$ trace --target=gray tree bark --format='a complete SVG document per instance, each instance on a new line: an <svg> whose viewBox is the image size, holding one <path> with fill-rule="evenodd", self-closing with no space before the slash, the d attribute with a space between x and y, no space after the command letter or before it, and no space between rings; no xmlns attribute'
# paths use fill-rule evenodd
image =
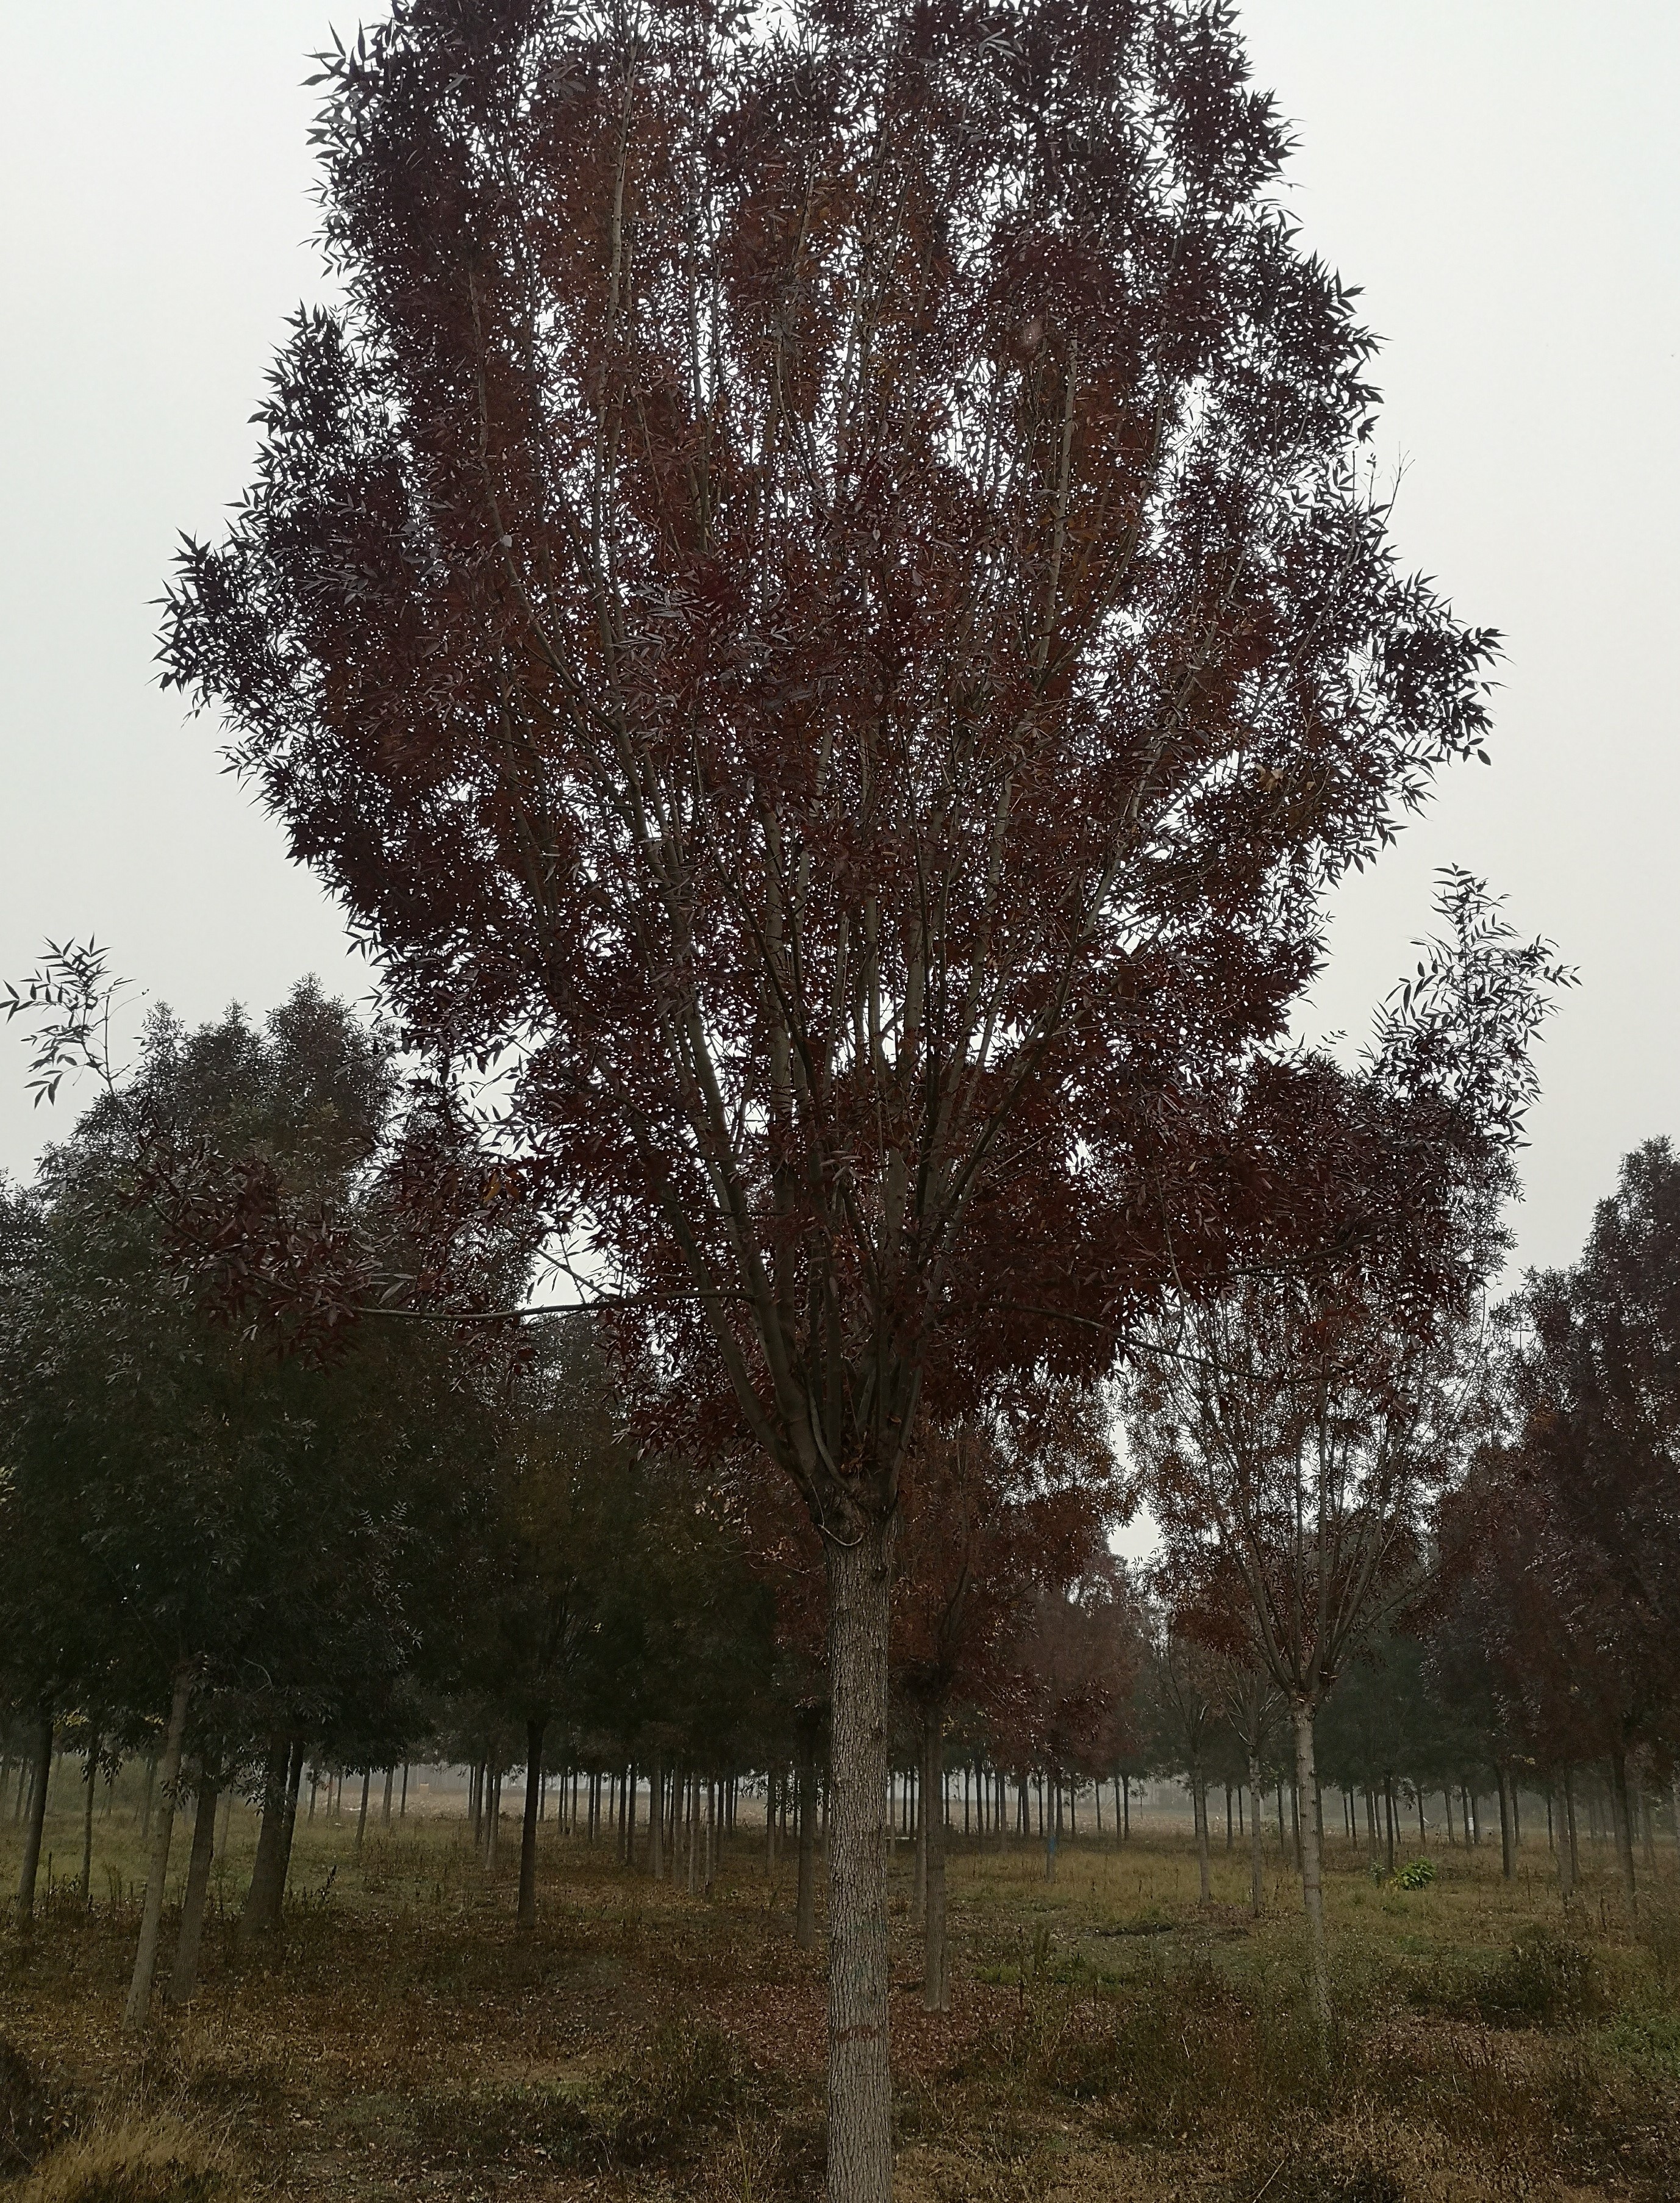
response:
<svg viewBox="0 0 1680 2203"><path fill-rule="evenodd" d="M171 1704L162 1769L162 1792L157 1808L157 1826L149 1869L139 1946L123 2020L124 2032L133 2033L144 2028L149 2015L160 1934L168 1869L178 1795L186 1722L195 1678L195 1671L189 1666L178 1670L173 1680Z"/></svg>
<svg viewBox="0 0 1680 2203"><path fill-rule="evenodd" d="M893 2166L886 1889L890 1527L869 1525L851 1545L826 1544L832 1720L828 1829L828 2203L891 2203Z"/></svg>
<svg viewBox="0 0 1680 2203"><path fill-rule="evenodd" d="M1328 1952L1322 1882L1322 1866L1317 1816L1310 1811L1299 1816L1303 1902L1307 1926L1312 2004L1322 2051L1328 2051L1332 2023ZM1311 1700L1303 1697L1294 1703L1293 1716L1297 1788L1309 1799L1315 1793L1314 1707Z"/></svg>
<svg viewBox="0 0 1680 2203"><path fill-rule="evenodd" d="M1259 1763L1257 1756L1251 1753L1248 1762L1250 1811L1248 1816L1251 1877L1251 1911L1253 1917L1261 1918L1264 1910L1264 1860L1262 1822L1259 1802L1261 1795Z"/></svg>
<svg viewBox="0 0 1680 2203"><path fill-rule="evenodd" d="M215 1820L219 1795L217 1786L201 1775L197 1788L193 1837L168 1994L170 2005L183 2005L190 2001L195 1990L208 1885L215 1851Z"/></svg>

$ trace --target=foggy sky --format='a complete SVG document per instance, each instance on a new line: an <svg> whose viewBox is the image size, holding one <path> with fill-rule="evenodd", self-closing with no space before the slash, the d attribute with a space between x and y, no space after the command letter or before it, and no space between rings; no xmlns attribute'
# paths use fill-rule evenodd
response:
<svg viewBox="0 0 1680 2203"><path fill-rule="evenodd" d="M1669 851L1680 778L1671 678L1680 445L1675 233L1680 145L1671 108L1680 71L1680 13L1669 0L1253 0L1242 10L1256 74L1299 127L1287 198L1309 242L1364 290L1363 313L1384 337L1382 464L1404 468L1395 531L1406 559L1439 578L1464 615L1506 635L1493 768L1458 767L1400 848L1340 900L1331 960L1303 1026L1358 1037L1428 921L1434 868L1457 862L1488 876L1524 931L1547 933L1582 974L1547 1034L1517 1228L1522 1262L1571 1260L1626 1149L1677 1124L1679 870ZM326 0L4 0L0 97L0 980L26 973L46 936L97 935L150 994L197 1020L238 998L264 1010L304 971L353 995L370 984L332 908L217 759L215 729L155 688L152 636L177 529L211 535L249 474L264 372L290 309L323 292L311 251L306 56L337 18ZM18 1042L0 1032L0 1166L21 1174L76 1105L31 1113Z"/></svg>

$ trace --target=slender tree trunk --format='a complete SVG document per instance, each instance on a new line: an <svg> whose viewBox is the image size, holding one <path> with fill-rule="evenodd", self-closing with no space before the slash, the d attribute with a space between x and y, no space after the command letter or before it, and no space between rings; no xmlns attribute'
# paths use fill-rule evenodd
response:
<svg viewBox="0 0 1680 2203"><path fill-rule="evenodd" d="M1572 1769L1565 1768L1562 1777L1563 1822L1556 1848L1561 1893L1566 1901L1575 1893L1578 1882L1578 1857L1577 1849L1572 1785Z"/></svg>
<svg viewBox="0 0 1680 2203"><path fill-rule="evenodd" d="M543 1781L542 1759L546 1720L533 1718L527 1721L527 1775L522 1834L516 1923L522 1930L534 1927L536 1917L536 1872L538 1823Z"/></svg>
<svg viewBox="0 0 1680 2203"><path fill-rule="evenodd" d="M90 1911L91 1903L91 1875L93 1840L94 1802L98 1760L99 1738L97 1731L91 1736L85 1773L85 1793L84 1802L82 1857L80 1883L83 1909Z"/></svg>
<svg viewBox="0 0 1680 2203"><path fill-rule="evenodd" d="M194 1994L208 1886L215 1850L215 1820L219 1794L217 1787L200 1772L197 1787L192 1842L168 1993L169 2004L178 2006L186 2005Z"/></svg>
<svg viewBox="0 0 1680 2203"><path fill-rule="evenodd" d="M1249 1834L1251 1881L1251 1911L1253 1917L1261 1918L1264 1910L1264 1857L1262 1822L1258 1804L1260 1794L1260 1771L1258 1756L1251 1752L1248 1763L1250 1798Z"/></svg>
<svg viewBox="0 0 1680 2203"><path fill-rule="evenodd" d="M927 1880L927 1813L918 1811L915 1817L913 1833L915 1852L911 1917L925 1928L925 1910ZM918 1738L919 1751L925 1756L926 1745L925 1735ZM925 1784L918 1775L918 1781L925 1795Z"/></svg>
<svg viewBox="0 0 1680 2203"><path fill-rule="evenodd" d="M367 1768L363 1772L354 1851L355 1857L359 1860L363 1849L369 1799L371 1776L371 1768Z"/></svg>
<svg viewBox="0 0 1680 2203"><path fill-rule="evenodd" d="M179 1668L173 1680L171 1706L166 1736L157 1827L149 1869L139 1946L123 2021L125 2032L137 2032L144 2026L150 2009L161 1928L168 1862L178 1794L186 1723L195 1678L195 1670L189 1667Z"/></svg>
<svg viewBox="0 0 1680 2203"><path fill-rule="evenodd" d="M1511 1807L1507 1775L1503 1765L1496 1763L1494 1768L1500 1815L1503 1877L1509 1881L1514 1875L1514 1847L1512 1839Z"/></svg>
<svg viewBox="0 0 1680 2203"><path fill-rule="evenodd" d="M28 1793L23 1853L15 1905L20 1922L32 1918L53 1750L53 1722L50 1709L40 1715L35 1750L29 1770L32 1778Z"/></svg>
<svg viewBox="0 0 1680 2203"><path fill-rule="evenodd" d="M1303 1902L1306 1919L1314 2014L1322 2049L1328 2050L1332 2023L1327 1940L1322 1884L1322 1866L1316 1817L1311 1811L1300 1815ZM1310 1699L1298 1698L1293 1706L1296 1785L1301 1795L1310 1799L1315 1793L1314 1707Z"/></svg>
<svg viewBox="0 0 1680 2203"><path fill-rule="evenodd" d="M1193 1816L1196 1838L1200 1901L1205 1906L1211 1902L1211 1851L1206 1781L1200 1769L1196 1768L1192 1774Z"/></svg>
<svg viewBox="0 0 1680 2203"><path fill-rule="evenodd" d="M289 1754L284 1742L272 1745L265 1763L260 1828L251 1877L241 1916L240 1934L242 1941L270 1929L280 1915L275 1895L282 1857L286 1782Z"/></svg>
<svg viewBox="0 0 1680 2203"><path fill-rule="evenodd" d="M387 1765L385 1773L380 1821L382 1828L388 1828L391 1825L395 1771L394 1765Z"/></svg>
<svg viewBox="0 0 1680 2203"><path fill-rule="evenodd" d="M828 2203L890 2203L893 2170L886 1881L889 1604L891 1527L870 1527L852 1545L826 1544L832 1713L830 1789L828 2027Z"/></svg>
<svg viewBox="0 0 1680 2203"><path fill-rule="evenodd" d="M1609 1762L1612 1779L1612 1814L1618 1859L1624 1893L1630 1911L1636 1910L1636 1874L1630 1796L1625 1752L1618 1748L1611 1754Z"/></svg>
<svg viewBox="0 0 1680 2203"><path fill-rule="evenodd" d="M405 1762L403 1765L399 1809L398 1815L399 1820L405 1817L406 1809L406 1798L409 1781L409 1763Z"/></svg>
<svg viewBox="0 0 1680 2203"><path fill-rule="evenodd" d="M152 1812L157 1768L157 1755L155 1751L148 1752L145 1762L146 1769L140 1834L140 1840L143 1846L150 1840Z"/></svg>
<svg viewBox="0 0 1680 2203"><path fill-rule="evenodd" d="M656 1750L652 1757L650 1780L650 1871L651 1879L657 1882L664 1879L665 1775L663 1753Z"/></svg>
<svg viewBox="0 0 1680 2203"><path fill-rule="evenodd" d="M292 1744L288 1761L279 1870L273 1897L274 1925L278 1925L282 1918L294 1840L305 1751L301 1738ZM342 1805L342 1776L339 1794Z"/></svg>
<svg viewBox="0 0 1680 2203"><path fill-rule="evenodd" d="M925 1871L923 2005L929 2012L949 2010L948 1956L946 1929L946 1842L944 1810L945 1781L943 1740L946 1716L943 1701L936 1700L928 1708L923 1728L923 1792L928 1804L923 1816Z"/></svg>

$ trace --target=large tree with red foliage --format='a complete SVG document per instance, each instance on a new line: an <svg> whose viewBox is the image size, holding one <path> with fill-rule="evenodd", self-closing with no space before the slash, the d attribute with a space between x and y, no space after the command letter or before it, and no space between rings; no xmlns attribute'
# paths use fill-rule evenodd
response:
<svg viewBox="0 0 1680 2203"><path fill-rule="evenodd" d="M1155 0L822 0L768 12L671 0L624 9L545 0L397 0L386 25L325 63L323 230L343 304L300 318L274 371L256 481L224 544L186 549L167 619L166 676L228 714L237 762L357 918L416 1038L510 1068L510 1139L545 1182L557 1235L625 1294L695 1312L763 1457L797 1485L827 1541L832 1635L830 2185L846 2203L884 2197L890 2177L884 1817L888 1574L899 1477L930 1372L960 1380L976 1359L1102 1350L1136 1293L1164 1276L1181 1130L1283 1025L1321 954L1323 890L1379 848L1442 761L1479 747L1489 636L1458 626L1425 583L1401 577L1353 459L1371 413L1368 339L1336 277L1303 253L1271 196L1288 138L1221 9ZM1192 1203L1170 1256L1194 1264L1212 1208Z"/></svg>

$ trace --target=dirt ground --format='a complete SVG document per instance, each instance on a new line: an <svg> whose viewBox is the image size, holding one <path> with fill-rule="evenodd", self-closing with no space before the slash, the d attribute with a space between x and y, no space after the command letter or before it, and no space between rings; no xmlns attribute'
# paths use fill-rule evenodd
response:
<svg viewBox="0 0 1680 2203"><path fill-rule="evenodd" d="M0 1928L0 2195L41 2203L215 2203L215 2198L692 2199L815 2198L822 2188L822 1962L793 1949L792 1862L769 1875L761 1832L733 1840L710 1895L693 1897L615 1866L610 1850L544 1828L539 1928L522 1937L514 1926L515 1822L493 1875L476 1860L460 1818L419 1810L355 1849L354 1820L300 1822L285 1927L268 1945L242 1950L233 1931L255 1828L241 1808L215 1871L199 1995L186 2013L163 2009L138 2044L118 2024L139 1924L139 1801L124 1789L97 1820L91 1906L83 1905L74 1782L47 1826L53 1884L31 1928ZM1062 1846L1053 1884L1037 1846L955 1845L951 1863L953 2010L923 2013L909 1846L893 1865L893 2026L900 2194L909 2203L1144 2198L1173 2203L1477 2203L1483 2198L1680 2197L1680 1875L1665 1844L1632 1917L1615 1897L1612 1860L1594 1855L1583 1895L1565 1909L1544 1843L1530 1840L1508 1883L1494 1846L1431 1848L1435 1880L1412 1890L1376 1879L1353 1845L1333 1843L1329 1886L1339 2030L1327 2064L1306 2023L1296 1892L1272 1837L1265 1917L1248 1917L1245 1855L1216 1850L1214 1903L1200 1907L1189 1836L1164 1822ZM9 1816L0 1830L0 1875L15 1881L19 1844Z"/></svg>

